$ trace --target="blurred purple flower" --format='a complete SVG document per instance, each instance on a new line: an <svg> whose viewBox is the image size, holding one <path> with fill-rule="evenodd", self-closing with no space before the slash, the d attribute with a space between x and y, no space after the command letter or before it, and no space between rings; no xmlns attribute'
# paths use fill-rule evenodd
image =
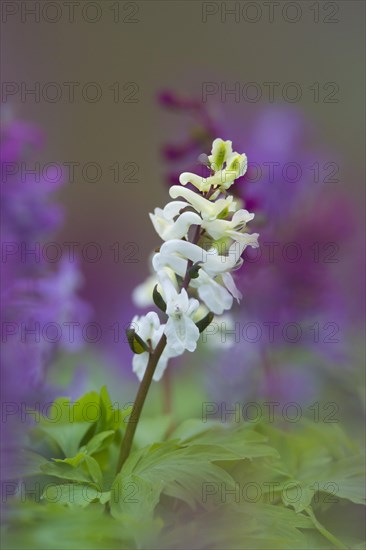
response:
<svg viewBox="0 0 366 550"><path fill-rule="evenodd" d="M12 242L33 243L38 240L42 240L59 227L63 220L63 212L60 206L52 202L52 196L57 188L63 184L62 176L55 167L49 167L46 180L36 168L34 175L29 172L34 162L27 167L27 160L32 159L32 152L39 150L44 141L42 133L32 125L23 122L15 121L6 125L1 132L1 192L2 214L2 238Z"/></svg>
<svg viewBox="0 0 366 550"><path fill-rule="evenodd" d="M58 349L72 351L80 348L82 344L80 332L75 329L75 338L69 328L86 322L90 314L90 307L78 297L77 292L81 284L81 275L76 263L60 262L52 270L42 257L30 253L22 257L20 250L32 250L50 238L63 219L63 209L53 202L54 191L62 184L62 178L51 170L47 173L47 181L34 175L24 176L22 166L43 143L43 136L39 129L25 122L13 121L1 128L1 208L2 254L1 274L3 283L1 293L1 313L3 337L2 366L2 396L7 399L26 401L40 396L45 387L49 398L46 373Z"/></svg>
<svg viewBox="0 0 366 550"><path fill-rule="evenodd" d="M7 399L34 397L42 390L46 380L47 369L51 364L57 350L62 349L68 352L79 350L83 345L81 328L90 315L90 307L77 296L81 281L78 265L63 261L54 272L42 276L15 280L3 300L2 317L3 335L6 339L3 352L3 369L4 383L3 392Z"/></svg>
<svg viewBox="0 0 366 550"><path fill-rule="evenodd" d="M40 129L34 125L23 121L18 121L14 120L3 127L0 134L1 138L1 163L16 163L26 158L33 148L39 149L44 143L44 136Z"/></svg>

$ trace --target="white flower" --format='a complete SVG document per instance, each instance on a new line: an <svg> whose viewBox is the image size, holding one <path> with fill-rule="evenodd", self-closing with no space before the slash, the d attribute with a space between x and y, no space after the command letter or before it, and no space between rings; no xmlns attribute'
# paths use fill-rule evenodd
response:
<svg viewBox="0 0 366 550"><path fill-rule="evenodd" d="M250 213L247 210L241 209L235 212L231 220L218 219L209 221L202 221L202 227L215 241L224 237L228 237L233 240L240 241L247 238L248 233L242 233L246 226L246 223L250 221L254 218L254 214Z"/></svg>
<svg viewBox="0 0 366 550"><path fill-rule="evenodd" d="M184 201L175 201L167 204L164 209L156 208L153 214L149 214L154 227L159 236L165 241L174 238L179 239L187 235L187 233L191 225L200 225L202 220L195 212L184 212L180 215L180 211L188 206Z"/></svg>
<svg viewBox="0 0 366 550"><path fill-rule="evenodd" d="M215 278L208 275L203 269L199 269L199 276L191 281L191 286L197 289L198 295L207 307L209 311L211 311L217 315L221 315L226 310L231 309L234 297L239 302L242 297L241 293L238 289L231 274L229 272L225 272Z"/></svg>
<svg viewBox="0 0 366 550"><path fill-rule="evenodd" d="M227 289L237 301L239 303L242 298L242 294L241 293L236 286L235 282L230 272L226 272L221 274L221 278L223 283Z"/></svg>
<svg viewBox="0 0 366 550"><path fill-rule="evenodd" d="M165 325L160 325L160 321L158 315L154 312L150 312L143 316L139 317L135 316L131 322L131 326L135 331L147 344L149 339L153 348L157 345L165 329ZM149 352L144 352L140 354L134 354L133 359L133 370L141 382L147 367L149 359ZM160 358L153 376L153 380L158 381L160 380L167 366L168 359L172 356L164 352Z"/></svg>
<svg viewBox="0 0 366 550"><path fill-rule="evenodd" d="M214 188L218 187L222 190L227 190L233 183L236 179L244 175L247 169L247 158L245 154L239 154L232 151L232 145L230 141L224 141L219 138L213 142L212 153L209 157L212 169L216 172L214 174L206 178L188 172L181 174L179 180L182 185L189 183L193 184L200 192L208 192L212 186ZM224 169L224 164L226 165Z"/></svg>
<svg viewBox="0 0 366 550"><path fill-rule="evenodd" d="M236 202L233 201L233 197L229 196L224 199L220 199L214 202L204 198L191 190L177 186L173 186L170 190L170 194L172 198L183 197L195 210L201 214L202 220L195 219L194 223L200 225L213 239L217 240L226 237L239 241L248 239L248 235L242 232L248 222L254 218L254 214L244 209L236 210ZM227 216L230 212L234 212L232 219L228 220L223 219L226 214ZM172 235L170 238L179 238ZM185 204L179 201L179 204Z"/></svg>
<svg viewBox="0 0 366 550"><path fill-rule="evenodd" d="M176 185L171 187L169 191L170 196L174 199L178 197L182 197L198 212L199 212L204 220L215 220L219 215L223 216L224 213L233 212L236 210L236 204L231 195L225 198L212 201L205 198L193 191Z"/></svg>
<svg viewBox="0 0 366 550"><path fill-rule="evenodd" d="M167 348L169 354L179 355L186 350L193 352L196 348L200 333L198 328L192 319L200 304L197 300L188 297L187 291L183 289L178 293L169 276L163 270L158 272L158 276L163 292L163 297L167 306L166 311L168 318L164 331L167 338Z"/></svg>
<svg viewBox="0 0 366 550"><path fill-rule="evenodd" d="M164 243L159 251L153 258L153 266L156 271L165 267L169 267L175 271L179 276L184 276L187 265L187 260L191 260L194 263L200 263L207 274L213 276L239 268L243 262L241 256L246 246L258 246L257 238L259 234L244 234L246 240L233 243L228 249L226 255L220 255L217 249L211 248L206 251L200 247L189 242L178 240L172 240Z"/></svg>
<svg viewBox="0 0 366 550"><path fill-rule="evenodd" d="M203 269L199 269L199 276L191 281L191 286L197 289L198 295L207 307L209 311L211 311L217 315L221 315L226 310L231 309L234 297L239 302L242 297L241 293L237 288L233 279L232 275L228 272L223 273L215 278L208 275Z"/></svg>
<svg viewBox="0 0 366 550"><path fill-rule="evenodd" d="M191 281L191 287L197 288L198 296L202 300L209 310L218 315L222 314L225 310L229 310L232 306L233 302L233 298L226 288L219 284L214 278L209 276L203 269L199 269L199 276Z"/></svg>

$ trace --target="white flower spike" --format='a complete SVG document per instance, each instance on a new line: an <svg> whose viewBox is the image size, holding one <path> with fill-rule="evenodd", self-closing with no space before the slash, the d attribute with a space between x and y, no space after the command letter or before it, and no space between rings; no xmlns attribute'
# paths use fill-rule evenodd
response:
<svg viewBox="0 0 366 550"><path fill-rule="evenodd" d="M152 258L153 272L144 284L138 286L132 295L137 305L146 306L154 302L167 317L166 323L161 325L158 315L152 312L143 317L135 317L134 321L137 345L131 348L136 352L133 361L133 369L141 381L152 358L155 368L153 379L160 380L170 358L180 355L186 350L193 352L196 348L200 333L212 321L213 315L220 315L231 309L234 299L239 302L242 297L231 273L243 264L242 254L247 246L258 247L258 233L247 233L247 225L255 216L241 207L241 201L226 193L234 181L245 173L247 168L247 155L233 152L232 143L218 138L213 142L211 153L207 158L211 174L206 179L191 173L182 173L179 180L184 187L188 182L194 185L195 191L178 185L171 186L169 193L173 200L162 209L157 207L150 217L155 230L164 242ZM160 351L154 360L156 350Z"/></svg>

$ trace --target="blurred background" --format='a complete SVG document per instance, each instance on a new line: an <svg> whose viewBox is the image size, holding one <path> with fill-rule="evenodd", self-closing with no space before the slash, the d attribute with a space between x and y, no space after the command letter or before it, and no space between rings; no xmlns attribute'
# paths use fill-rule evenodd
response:
<svg viewBox="0 0 366 550"><path fill-rule="evenodd" d="M168 187L182 170L198 170L196 159L217 136L233 140L234 149L248 154L249 169L236 191L248 209L257 213L255 226L261 234L261 258L249 258L236 279L245 297L230 323L240 323L239 342L231 336L231 347L225 346L220 332L206 338L215 344L201 348L200 356L186 354L172 369L172 378L191 393L181 396L183 414L200 414L203 399L231 403L265 399L311 404L337 402L337 418L359 418L362 393L363 252L364 246L363 206L364 202L364 3L356 1L318 2L242 2L150 1L130 2L80 2L67 6L58 2L4 2L2 6L2 143L8 146L3 161L4 206L11 222L5 217L3 236L9 244L3 263L4 279L11 291L5 291L3 319L15 324L30 307L33 322L40 318L50 323L79 322L78 328L90 322L90 332L76 335L77 345L64 335L53 345L51 336L31 348L19 346L20 325L6 325L5 368L8 395L19 396L18 371L14 370L14 353L28 383L21 390L22 397L49 395L60 386L74 397L89 387L99 387L106 380L115 399L132 400L137 383L131 373L131 355L123 335L125 326L137 312L131 296L133 289L149 275L149 256L159 242L147 214L168 201ZM37 219L39 233L13 226L15 213L7 205L20 204L15 195L6 196L10 182L18 181L20 197L26 179L42 201L59 206L50 223ZM22 261L20 243L40 243L42 259ZM25 204L15 214L21 220L40 206ZM160 395L158 389L149 406L161 409ZM41 295L46 313L41 315L34 293ZM40 183L25 171L30 168L41 174ZM15 295L18 313L8 313ZM70 249L74 249L77 262L70 262ZM28 282L38 280L36 291Z"/></svg>

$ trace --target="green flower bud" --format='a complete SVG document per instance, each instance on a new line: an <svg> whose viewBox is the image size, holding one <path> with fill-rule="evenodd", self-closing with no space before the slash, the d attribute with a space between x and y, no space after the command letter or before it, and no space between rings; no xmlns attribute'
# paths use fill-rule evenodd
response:
<svg viewBox="0 0 366 550"><path fill-rule="evenodd" d="M135 331L133 328L127 328L126 330L126 334L129 345L134 354L140 354L146 352L150 353L150 350L148 346L142 339Z"/></svg>
<svg viewBox="0 0 366 550"><path fill-rule="evenodd" d="M161 311L166 312L167 305L166 304L166 303L157 289L158 285L155 285L153 292L153 299L155 304Z"/></svg>
<svg viewBox="0 0 366 550"><path fill-rule="evenodd" d="M202 333L211 323L214 317L214 315L212 312L208 312L206 316L196 323L197 328L198 328L200 333Z"/></svg>

